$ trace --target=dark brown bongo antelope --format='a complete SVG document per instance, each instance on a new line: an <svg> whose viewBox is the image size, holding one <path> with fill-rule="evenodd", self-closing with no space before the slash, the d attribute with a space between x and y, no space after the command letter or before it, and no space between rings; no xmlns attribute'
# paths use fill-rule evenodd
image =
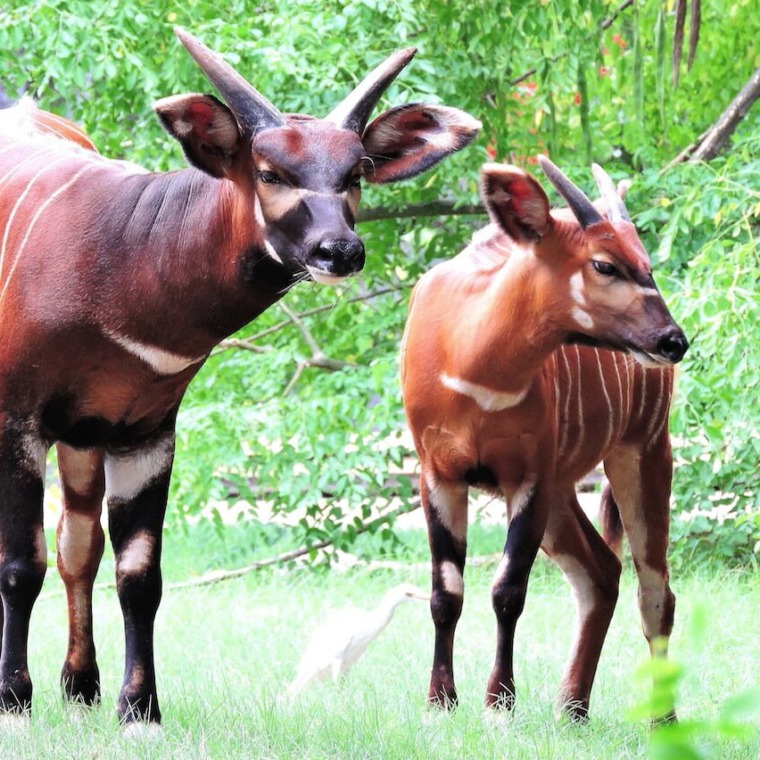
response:
<svg viewBox="0 0 760 760"><path fill-rule="evenodd" d="M44 462L49 446L57 444L64 509L57 532L58 566L69 598L69 643L61 678L66 698L90 704L99 700L100 690L92 628L92 586L105 542L100 520L103 496L107 501L109 534L115 552L117 589L124 617L126 648L124 679L118 701L118 716L125 723L161 720L154 675L153 624L161 593L161 531L174 452L176 412L186 388L214 346L270 306L300 279L332 284L362 269L365 247L353 230L362 178L377 184L415 176L470 142L480 124L461 110L417 103L391 108L366 125L382 93L415 54L413 48L397 52L377 67L324 120L298 114L284 115L214 53L181 29L178 37L226 102L205 94L178 95L161 100L154 106L164 126L181 144L192 168L168 173L150 173L134 165L102 158L79 129L33 110L29 103L0 114L0 592L4 614L0 668L0 713L23 714L31 709L32 686L27 665L27 638L31 611L45 575L46 555L42 518Z"/></svg>
<svg viewBox="0 0 760 760"><path fill-rule="evenodd" d="M493 223L478 233L465 251L422 276L412 295L402 354L402 387L407 418L421 462L421 493L432 556L432 615L435 627L435 645L428 699L432 704L453 705L457 700L453 667L454 636L463 601L469 487L483 488L505 497L508 528L504 554L493 581L492 600L497 620L497 652L485 695L487 706L511 708L514 702L513 643L516 624L524 605L530 570L540 546L558 564L575 592L578 620L574 643L562 683L560 705L574 718L585 719L601 649L617 598L621 563L579 508L574 483L602 460L611 486L605 495L610 515L618 508L638 573L640 610L645 635L654 651L671 633L674 607L666 560L672 463L667 420L673 384L673 365L683 357L688 345L655 286L648 257L608 176L598 167L593 167L608 211L606 218L551 162L541 156L541 167L571 208L553 212L539 182L517 167L489 164L482 169L481 194Z"/></svg>

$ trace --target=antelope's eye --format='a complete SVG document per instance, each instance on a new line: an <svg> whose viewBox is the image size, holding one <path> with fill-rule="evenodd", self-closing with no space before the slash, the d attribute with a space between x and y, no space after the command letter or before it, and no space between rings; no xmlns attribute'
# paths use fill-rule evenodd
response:
<svg viewBox="0 0 760 760"><path fill-rule="evenodd" d="M280 176L272 171L267 170L258 172L258 176L261 181L266 184L278 184L282 182Z"/></svg>
<svg viewBox="0 0 760 760"><path fill-rule="evenodd" d="M361 174L355 174L350 177L348 182L348 186L352 188L359 188L361 185Z"/></svg>
<svg viewBox="0 0 760 760"><path fill-rule="evenodd" d="M592 260L592 264L595 270L600 274L607 277L620 277L621 274L618 268L609 262L598 260Z"/></svg>

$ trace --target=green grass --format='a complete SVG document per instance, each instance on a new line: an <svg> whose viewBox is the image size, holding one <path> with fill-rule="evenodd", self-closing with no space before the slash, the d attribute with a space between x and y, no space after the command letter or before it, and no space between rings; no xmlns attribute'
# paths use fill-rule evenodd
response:
<svg viewBox="0 0 760 760"><path fill-rule="evenodd" d="M495 630L489 593L493 567L468 567L465 607L458 634L455 661L461 707L452 715L426 711L424 699L432 653L432 626L425 603L402 604L388 629L361 659L344 684L318 686L291 707L277 700L292 676L310 633L329 611L348 605L371 607L388 587L400 582L428 585L428 572L417 565L395 571L314 572L306 570L272 571L193 590L166 591L157 621L156 644L159 692L164 718L163 736L145 743L125 740L117 726L114 709L122 674L123 640L120 611L114 590L96 591L96 636L103 687L103 704L96 710L72 710L61 703L57 679L65 649L66 611L59 580L51 573L31 621L30 666L35 685L35 709L30 730L19 736L0 735L0 757L26 758L426 758L636 758L648 756L648 723L627 717L630 710L648 698L649 680L636 678L636 670L648 658L636 611L636 591L630 567L625 570L621 597L602 658L592 699L592 722L578 727L554 717L554 701L573 630L574 611L568 588L554 568L542 560L536 567L516 642L517 707L512 717L486 716L481 704L494 650ZM760 653L757 646L760 581L755 575L695 570L693 575L673 580L679 600L672 655L686 670L679 688L678 706L681 719L715 720L723 699L760 684ZM185 537L167 535L165 556L166 580L178 580L224 563L225 551L241 542L245 529L235 527L224 540L200 529ZM705 756L739 759L760 757L760 732L756 723L750 739L702 740ZM425 538L406 535L407 552L415 558ZM501 541L485 530L477 543L486 550Z"/></svg>

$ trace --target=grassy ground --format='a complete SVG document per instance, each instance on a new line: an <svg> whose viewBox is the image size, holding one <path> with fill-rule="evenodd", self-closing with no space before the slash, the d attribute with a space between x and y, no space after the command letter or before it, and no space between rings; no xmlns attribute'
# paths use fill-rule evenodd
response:
<svg viewBox="0 0 760 760"><path fill-rule="evenodd" d="M424 705L432 648L432 626L425 603L406 603L343 684L317 687L292 706L277 700L291 678L310 633L329 611L348 605L371 607L390 586L404 581L427 587L428 573L416 565L381 571L354 569L347 573L299 571L262 573L204 588L166 592L157 622L157 666L165 729L160 737L144 742L127 741L117 727L114 710L123 661L121 618L113 589L96 592L96 634L103 685L103 705L94 711L65 708L59 697L58 674L65 649L65 604L59 581L52 572L32 618L30 666L35 685L35 713L30 728L16 736L0 732L0 757L31 758L427 758L636 758L648 755L649 730L645 721L629 718L629 711L648 697L648 680L635 678L638 666L646 660L646 647L639 626L631 568L626 569L619 606L606 644L592 699L592 723L579 727L554 719L553 704L573 628L574 613L568 587L549 563L539 561L532 579L527 607L519 625L516 646L518 705L512 718L486 716L481 706L496 635L488 594L493 567L468 567L465 607L458 635L455 659L461 706L452 716L429 713ZM691 576L674 580L679 599L672 653L686 670L678 692L681 719L715 719L723 699L760 683L760 656L757 645L760 580L755 576L696 570ZM167 536L166 580L179 580L224 563L246 537L232 529L225 539L198 530L188 537ZM708 757L760 758L760 728L755 724L754 735L744 740L703 740ZM500 531L475 532L475 546L486 553L501 542ZM424 538L412 536L407 555L424 555Z"/></svg>

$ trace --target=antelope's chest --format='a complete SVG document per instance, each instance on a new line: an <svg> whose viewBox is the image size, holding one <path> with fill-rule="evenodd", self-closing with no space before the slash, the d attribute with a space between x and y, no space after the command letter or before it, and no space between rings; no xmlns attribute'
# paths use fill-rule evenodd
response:
<svg viewBox="0 0 760 760"><path fill-rule="evenodd" d="M176 378L148 381L144 378L120 374L103 373L95 378L90 378L77 387L57 391L48 398L41 409L40 422L43 435L51 440L63 442L75 448L87 448L108 446L129 448L163 431L171 428L176 410L186 390L189 378Z"/></svg>

